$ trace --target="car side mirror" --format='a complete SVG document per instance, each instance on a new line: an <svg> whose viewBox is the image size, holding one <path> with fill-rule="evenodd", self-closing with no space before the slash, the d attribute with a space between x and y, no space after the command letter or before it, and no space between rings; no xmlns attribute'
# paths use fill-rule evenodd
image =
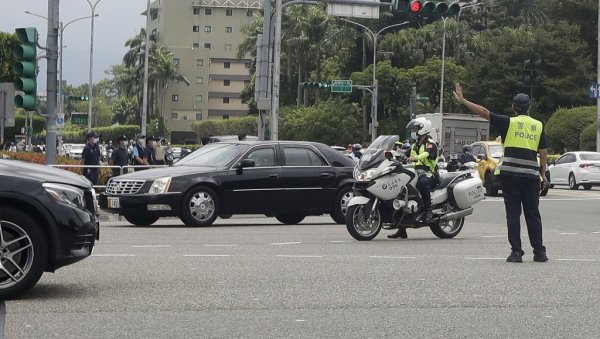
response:
<svg viewBox="0 0 600 339"><path fill-rule="evenodd" d="M238 167L241 168L253 167L255 166L255 162L254 159L242 159Z"/></svg>
<svg viewBox="0 0 600 339"><path fill-rule="evenodd" d="M550 165L555 165L556 163L556 161L555 160L551 160L550 163Z"/></svg>
<svg viewBox="0 0 600 339"><path fill-rule="evenodd" d="M479 154L476 156L482 160L487 160L487 156L484 154Z"/></svg>

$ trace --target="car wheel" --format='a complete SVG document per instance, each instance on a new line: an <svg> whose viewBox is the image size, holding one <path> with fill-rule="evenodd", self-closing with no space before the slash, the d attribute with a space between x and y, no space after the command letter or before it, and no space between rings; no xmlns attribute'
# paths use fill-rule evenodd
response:
<svg viewBox="0 0 600 339"><path fill-rule="evenodd" d="M0 300L5 300L14 298L31 289L39 280L46 266L48 258L48 250L47 245L40 227L36 221L27 214L15 209L3 206L0 210Z"/></svg>
<svg viewBox="0 0 600 339"><path fill-rule="evenodd" d="M124 217L128 222L134 225L139 226L148 226L154 224L159 218L160 217L146 215L140 214L142 215L125 214Z"/></svg>
<svg viewBox="0 0 600 339"><path fill-rule="evenodd" d="M592 186L591 184L583 184L584 191L585 190L591 190Z"/></svg>
<svg viewBox="0 0 600 339"><path fill-rule="evenodd" d="M486 190L486 194L489 196L497 196L498 194L498 189L493 187L493 175L489 172L488 171L485 175L484 186Z"/></svg>
<svg viewBox="0 0 600 339"><path fill-rule="evenodd" d="M580 187L579 186L576 182L575 177L572 172L569 176L568 180L569 188L572 190L576 190Z"/></svg>
<svg viewBox="0 0 600 339"><path fill-rule="evenodd" d="M288 225L294 225L300 223L303 219L304 221L305 216L301 215L279 215L275 217L277 218L276 219L282 223Z"/></svg>
<svg viewBox="0 0 600 339"><path fill-rule="evenodd" d="M185 197L182 208L180 218L188 226L208 226L212 224L218 216L219 204L220 203L219 198L215 191L208 187L200 186L192 189Z"/></svg>
<svg viewBox="0 0 600 339"><path fill-rule="evenodd" d="M350 200L354 197L354 192L350 186L345 186L347 187L343 187L337 195L335 200L334 205L330 214L333 220L338 224L345 224L345 216L348 208L348 204Z"/></svg>

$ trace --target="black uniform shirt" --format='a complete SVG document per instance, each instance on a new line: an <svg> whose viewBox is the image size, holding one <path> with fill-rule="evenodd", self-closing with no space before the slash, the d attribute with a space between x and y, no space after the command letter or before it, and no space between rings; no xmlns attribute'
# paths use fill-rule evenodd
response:
<svg viewBox="0 0 600 339"><path fill-rule="evenodd" d="M82 158L84 161L84 165L98 165L100 160L100 150L98 146L94 144L87 143L82 152ZM95 170L99 170L96 168L92 169Z"/></svg>

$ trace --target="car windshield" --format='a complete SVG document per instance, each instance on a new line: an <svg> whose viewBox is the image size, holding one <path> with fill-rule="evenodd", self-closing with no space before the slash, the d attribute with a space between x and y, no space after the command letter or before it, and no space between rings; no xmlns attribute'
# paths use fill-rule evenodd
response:
<svg viewBox="0 0 600 339"><path fill-rule="evenodd" d="M240 144L217 143L204 146L174 164L176 166L182 166L215 167L223 167L232 161L248 148L248 145Z"/></svg>
<svg viewBox="0 0 600 339"><path fill-rule="evenodd" d="M82 149L86 146L82 145L72 145L70 148L70 150L75 150L73 151L80 150L84 150Z"/></svg>
<svg viewBox="0 0 600 339"><path fill-rule="evenodd" d="M490 156L494 158L501 158L503 155L503 147L500 145L489 145L489 148Z"/></svg>
<svg viewBox="0 0 600 339"><path fill-rule="evenodd" d="M581 160L586 161L600 161L600 153L583 153L585 154L580 154L580 156Z"/></svg>

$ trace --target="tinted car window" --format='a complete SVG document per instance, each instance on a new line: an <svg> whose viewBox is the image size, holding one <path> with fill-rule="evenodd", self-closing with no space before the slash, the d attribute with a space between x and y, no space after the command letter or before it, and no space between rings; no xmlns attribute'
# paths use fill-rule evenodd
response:
<svg viewBox="0 0 600 339"><path fill-rule="evenodd" d="M202 147L174 164L176 166L186 165L187 166L218 167L222 167L228 164L250 146L242 144L214 143L216 144L209 144Z"/></svg>
<svg viewBox="0 0 600 339"><path fill-rule="evenodd" d="M555 163L558 164L562 164L566 162L567 158L568 155L565 155L561 156L561 157L557 159Z"/></svg>
<svg viewBox="0 0 600 339"><path fill-rule="evenodd" d="M311 150L306 148L292 147L285 147L284 151L286 162L286 166L327 166L324 162L315 152Z"/></svg>
<svg viewBox="0 0 600 339"><path fill-rule="evenodd" d="M476 156L480 154L484 154L483 150L482 152L482 147L479 145L474 145L472 149L472 153Z"/></svg>
<svg viewBox="0 0 600 339"><path fill-rule="evenodd" d="M275 152L274 148L261 148L253 151L248 154L245 158L254 160L255 164L255 167L260 167L275 166Z"/></svg>
<svg viewBox="0 0 600 339"><path fill-rule="evenodd" d="M575 155L571 154L570 153L567 157L566 162L568 163L572 163L576 161L576 159Z"/></svg>
<svg viewBox="0 0 600 339"><path fill-rule="evenodd" d="M500 145L489 145L489 148L490 156L494 158L501 158L503 154L503 147Z"/></svg>
<svg viewBox="0 0 600 339"><path fill-rule="evenodd" d="M320 152L324 155L326 159L332 166L337 167L352 167L356 166L356 163L346 155L334 150L330 147L325 145L320 145L318 144L314 146L317 147Z"/></svg>
<svg viewBox="0 0 600 339"><path fill-rule="evenodd" d="M588 161L600 161L600 153L587 153L585 154L580 154L580 156L581 160Z"/></svg>

